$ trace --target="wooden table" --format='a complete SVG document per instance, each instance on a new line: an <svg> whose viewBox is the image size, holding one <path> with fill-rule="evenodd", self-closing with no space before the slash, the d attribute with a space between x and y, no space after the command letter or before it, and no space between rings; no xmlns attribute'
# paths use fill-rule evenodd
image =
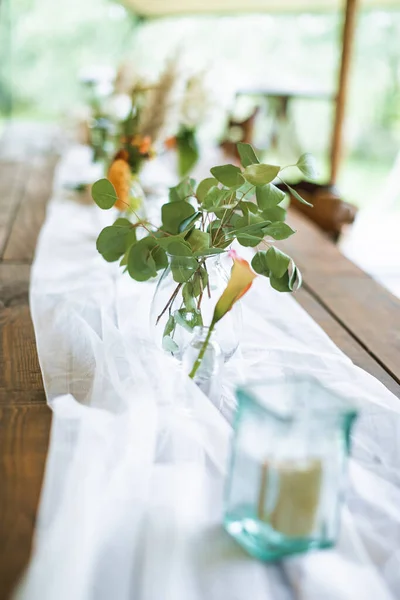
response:
<svg viewBox="0 0 400 600"><path fill-rule="evenodd" d="M29 277L31 264L39 230L44 218L46 203L50 195L56 156L51 150L52 133L24 126L8 128L0 145L0 596L1 600L8 598L11 589L29 557L30 547L46 455L51 418L51 413L46 404L28 301Z"/></svg>
<svg viewBox="0 0 400 600"><path fill-rule="evenodd" d="M28 559L44 467L52 414L46 405L28 302L29 273L39 230L45 214L45 205L50 196L53 173L57 158L52 145L53 133L11 127L0 145L0 600L5 600ZM348 356L358 365L378 378L400 398L400 334L397 328L400 323L400 302L344 257L334 245L305 217L293 212L289 219L299 234L281 243L281 247L293 256L304 273L304 288L295 296L299 302Z"/></svg>

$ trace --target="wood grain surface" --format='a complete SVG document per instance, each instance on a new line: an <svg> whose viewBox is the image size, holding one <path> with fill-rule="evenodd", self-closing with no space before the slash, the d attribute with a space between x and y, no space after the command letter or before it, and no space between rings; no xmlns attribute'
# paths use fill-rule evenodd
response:
<svg viewBox="0 0 400 600"><path fill-rule="evenodd" d="M30 267L39 231L44 218L46 204L51 194L54 167L58 157L51 151L53 136L51 131L41 135L39 144L32 139L31 130L11 125L0 143L0 483L0 600L8 599L29 557L47 449L51 418L51 412L47 406L37 354L34 332L29 309L29 287Z"/></svg>

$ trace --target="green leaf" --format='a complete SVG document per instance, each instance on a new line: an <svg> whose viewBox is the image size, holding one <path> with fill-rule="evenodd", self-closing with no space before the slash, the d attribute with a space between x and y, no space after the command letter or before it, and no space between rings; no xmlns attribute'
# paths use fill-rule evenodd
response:
<svg viewBox="0 0 400 600"><path fill-rule="evenodd" d="M272 165L264 164L254 164L250 165L244 169L243 174L244 178L250 183L256 186L262 186L271 182L275 179L280 171L280 167Z"/></svg>
<svg viewBox="0 0 400 600"><path fill-rule="evenodd" d="M223 253L226 251L222 248L208 248L198 252L194 252L193 255L195 257L206 257Z"/></svg>
<svg viewBox="0 0 400 600"><path fill-rule="evenodd" d="M256 191L256 195L257 203L260 209L264 210L268 209L273 208L282 202L286 197L285 193L273 184L271 183L261 187L257 187Z"/></svg>
<svg viewBox="0 0 400 600"><path fill-rule="evenodd" d="M263 218L272 222L280 221L284 221L286 220L287 212L284 208L279 206L275 206L275 207L265 210L262 213Z"/></svg>
<svg viewBox="0 0 400 600"><path fill-rule="evenodd" d="M231 240L235 235L239 243L245 247L253 247L260 243L260 242L264 237L264 227L270 225L270 221L266 221L259 215L254 215L249 213L247 216L240 217L235 220L235 229L230 231L229 236Z"/></svg>
<svg viewBox="0 0 400 600"><path fill-rule="evenodd" d="M193 252L200 252L209 248L210 242L210 237L209 233L196 229L194 229L191 233L187 240L190 245Z"/></svg>
<svg viewBox="0 0 400 600"><path fill-rule="evenodd" d="M267 267L271 275L276 278L282 278L288 270L291 261L290 257L278 249L272 246L267 250L265 259Z"/></svg>
<svg viewBox="0 0 400 600"><path fill-rule="evenodd" d="M199 266L197 259L192 256L191 248L188 248L182 244L175 243L170 245L168 251L171 257L170 262L171 269L174 280L178 283L184 283L190 279Z"/></svg>
<svg viewBox="0 0 400 600"><path fill-rule="evenodd" d="M182 296L184 304L186 309L190 311L196 308L196 304L193 285L192 282L193 281L189 281L183 286L182 291Z"/></svg>
<svg viewBox="0 0 400 600"><path fill-rule="evenodd" d="M176 323L184 328L189 331L191 331L197 326L202 326L203 324L201 312L196 309L189 311L185 309L180 309L174 312L174 316Z"/></svg>
<svg viewBox="0 0 400 600"><path fill-rule="evenodd" d="M314 180L318 178L319 174L318 170L317 163L313 155L309 153L304 153L299 159L296 164L297 168L308 178Z"/></svg>
<svg viewBox="0 0 400 600"><path fill-rule="evenodd" d="M206 288L208 281L208 274L207 270L202 266L194 275L192 279L193 293L194 296L199 296L202 291Z"/></svg>
<svg viewBox="0 0 400 600"><path fill-rule="evenodd" d="M258 214L259 210L258 206L254 202L242 201L238 204L237 208L243 212L243 216L247 215L249 212L253 214Z"/></svg>
<svg viewBox="0 0 400 600"><path fill-rule="evenodd" d="M189 229L201 216L202 212L198 211L180 223L179 227L179 231L182 232Z"/></svg>
<svg viewBox="0 0 400 600"><path fill-rule="evenodd" d="M180 177L186 176L192 169L197 162L199 157L199 151L195 134L193 130L185 130L185 132L177 136L178 171Z"/></svg>
<svg viewBox="0 0 400 600"><path fill-rule="evenodd" d="M206 178L200 182L197 188L196 193L197 198L200 204L202 203L209 190L213 187L218 185L218 181L214 178Z"/></svg>
<svg viewBox="0 0 400 600"><path fill-rule="evenodd" d="M258 235L258 232L256 232L252 234L247 233L243 233L237 234L237 240L242 246L247 247L254 247L258 245L260 243L264 236L261 231L261 235Z"/></svg>
<svg viewBox="0 0 400 600"><path fill-rule="evenodd" d="M250 165L260 163L255 153L253 148L250 144L239 142L237 145L237 149L240 157L241 163L243 167L247 167Z"/></svg>
<svg viewBox="0 0 400 600"><path fill-rule="evenodd" d="M294 189L285 182L284 182L286 186L292 195L300 202L308 206L313 207L313 205L300 196L295 189Z"/></svg>
<svg viewBox="0 0 400 600"><path fill-rule="evenodd" d="M270 273L266 257L267 251L258 251L254 256L251 262L252 267L256 273L269 277Z"/></svg>
<svg viewBox="0 0 400 600"><path fill-rule="evenodd" d="M277 240L281 240L286 239L295 233L295 232L290 226L285 223L278 221L279 222L272 223L264 228L264 234L273 238Z"/></svg>
<svg viewBox="0 0 400 600"><path fill-rule="evenodd" d="M195 210L192 205L185 201L180 200L164 204L162 207L162 227L164 231L173 234L179 233L179 226L183 221L195 213Z"/></svg>
<svg viewBox="0 0 400 600"><path fill-rule="evenodd" d="M179 347L175 341L169 336L164 336L162 340L162 348L167 352L176 353L179 349Z"/></svg>
<svg viewBox="0 0 400 600"><path fill-rule="evenodd" d="M221 208L225 210L235 205L231 202L235 200L235 195L231 190L221 189L217 187L213 186L208 192L205 197L202 204L202 208L207 212L214 212Z"/></svg>
<svg viewBox="0 0 400 600"><path fill-rule="evenodd" d="M118 199L118 197L114 187L111 182L107 179L104 178L97 181L93 184L91 193L93 199L98 206L102 209L109 209L114 206L115 203Z"/></svg>
<svg viewBox="0 0 400 600"><path fill-rule="evenodd" d="M195 180L192 178L184 178L177 186L169 188L169 202L173 202L186 201L190 199L190 198L194 196Z"/></svg>
<svg viewBox="0 0 400 600"><path fill-rule="evenodd" d="M130 220L126 218L117 218L113 224L113 226L120 227L127 227L132 228L132 224Z"/></svg>
<svg viewBox="0 0 400 600"><path fill-rule="evenodd" d="M235 229L231 233L235 234L238 233L260 233L264 238L263 229L264 228L272 223L268 220L264 220L262 216L258 215L249 214L245 216L240 217L235 220Z"/></svg>
<svg viewBox="0 0 400 600"><path fill-rule="evenodd" d="M106 261L110 262L117 261L136 240L136 236L135 229L132 228L132 224L127 220L123 220L127 222L127 225L122 226L114 224L114 225L106 227L100 232L96 242L96 246L98 251Z"/></svg>
<svg viewBox="0 0 400 600"><path fill-rule="evenodd" d="M174 331L175 327L175 321L173 315L170 315L165 326L163 334L163 337L168 336Z"/></svg>
<svg viewBox="0 0 400 600"><path fill-rule="evenodd" d="M280 292L291 292L292 290L290 286L289 277L289 273L287 272L280 278L274 277L271 273L270 278L270 283L272 287L276 290Z"/></svg>
<svg viewBox="0 0 400 600"><path fill-rule="evenodd" d="M229 188L239 188L244 182L241 172L240 168L234 165L230 164L226 165L218 166L212 168L210 171L215 178L225 186Z"/></svg>
<svg viewBox="0 0 400 600"><path fill-rule="evenodd" d="M301 287L302 283L302 276L300 270L292 261L293 265L293 268L289 283L291 290L295 291L299 289Z"/></svg>
<svg viewBox="0 0 400 600"><path fill-rule="evenodd" d="M184 240L181 238L177 240L175 236L175 240L170 242L167 247L167 253L174 256L191 257L192 255L192 251L190 245Z"/></svg>
<svg viewBox="0 0 400 600"><path fill-rule="evenodd" d="M236 191L239 193L247 196L247 198L251 198L255 191L255 186L246 181L244 181L244 184ZM252 195L248 193L252 191Z"/></svg>
<svg viewBox="0 0 400 600"><path fill-rule="evenodd" d="M228 232L232 231L229 229L221 226L221 220L215 220L211 222L208 228L211 238L212 247L222 249L224 249L232 243L232 237L228 238Z"/></svg>
<svg viewBox="0 0 400 600"><path fill-rule="evenodd" d="M128 271L130 276L137 281L145 281L157 275L157 270L164 268L168 265L168 260L165 252L159 245L156 238L149 236L140 240L130 248L128 259Z"/></svg>

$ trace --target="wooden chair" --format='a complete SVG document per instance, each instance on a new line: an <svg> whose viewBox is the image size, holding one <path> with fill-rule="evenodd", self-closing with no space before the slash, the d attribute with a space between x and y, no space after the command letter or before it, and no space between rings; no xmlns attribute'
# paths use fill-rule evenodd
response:
<svg viewBox="0 0 400 600"><path fill-rule="evenodd" d="M228 122L227 127L227 136L220 144L220 146L228 156L232 157L236 160L240 160L236 145L240 141L246 143L252 143L255 121L260 108L257 106L249 117L242 121L237 121L231 117Z"/></svg>
<svg viewBox="0 0 400 600"><path fill-rule="evenodd" d="M330 236L333 241L337 242L344 227L353 223L355 219L358 209L353 205L341 199L336 187L329 184L325 185L313 183L306 181L301 181L291 186L306 200L314 206L310 207L298 201L291 193L291 206L304 214ZM280 185L281 189L285 190L284 186Z"/></svg>

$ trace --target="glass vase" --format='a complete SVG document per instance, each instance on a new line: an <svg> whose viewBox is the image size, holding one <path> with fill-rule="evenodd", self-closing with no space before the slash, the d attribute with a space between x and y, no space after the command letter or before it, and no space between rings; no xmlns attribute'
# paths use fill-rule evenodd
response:
<svg viewBox="0 0 400 600"><path fill-rule="evenodd" d="M196 326L210 326L212 319L215 305L227 285L229 278L226 268L232 267L232 262L226 252L221 255L216 255L198 258L168 255L169 263L158 283L153 299L150 314L150 323L156 344L180 361L186 348L191 340ZM224 361L229 360L237 349L241 335L242 325L241 307L238 302L215 327L215 339L221 350Z"/></svg>
<svg viewBox="0 0 400 600"><path fill-rule="evenodd" d="M356 410L333 391L311 377L290 377L271 382L254 384L237 389L238 408L232 449L230 471L226 484L224 524L229 534L252 555L266 561L276 560L284 556L314 549L332 547L337 539L351 427L356 416Z"/></svg>
<svg viewBox="0 0 400 600"><path fill-rule="evenodd" d="M222 388L221 375L223 361L223 357L221 349L216 339L215 331L213 331L210 338L200 364L194 376L193 380L208 398L215 403L219 403ZM198 326L194 328L193 337L183 353L182 364L183 371L188 375L191 373L206 340L210 328Z"/></svg>

